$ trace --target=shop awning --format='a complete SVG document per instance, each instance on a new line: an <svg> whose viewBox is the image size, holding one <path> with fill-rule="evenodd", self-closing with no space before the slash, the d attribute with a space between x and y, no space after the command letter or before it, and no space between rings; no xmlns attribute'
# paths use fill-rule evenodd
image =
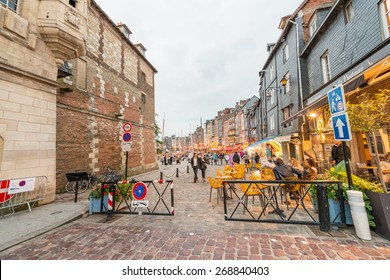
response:
<svg viewBox="0 0 390 280"><path fill-rule="evenodd" d="M344 84L344 92L347 93L352 91L366 86L371 85L381 80L390 76L390 56L389 56L374 65L350 81Z"/></svg>
<svg viewBox="0 0 390 280"><path fill-rule="evenodd" d="M276 142L280 142L278 143L285 142L289 142L291 138L292 135L284 135L282 136L278 136L276 137L271 141Z"/></svg>
<svg viewBox="0 0 390 280"><path fill-rule="evenodd" d="M247 149L250 148L252 148L264 143L268 142L275 138L276 137L269 137L265 138L248 146Z"/></svg>

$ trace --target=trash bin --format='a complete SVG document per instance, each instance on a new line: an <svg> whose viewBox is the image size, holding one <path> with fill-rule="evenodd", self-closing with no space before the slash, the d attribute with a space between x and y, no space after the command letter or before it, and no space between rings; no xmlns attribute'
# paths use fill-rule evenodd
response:
<svg viewBox="0 0 390 280"><path fill-rule="evenodd" d="M362 192L353 190L347 190L348 202L350 206L352 218L357 236L362 239L367 240L371 240L371 234L368 221L368 217L366 212L365 205Z"/></svg>

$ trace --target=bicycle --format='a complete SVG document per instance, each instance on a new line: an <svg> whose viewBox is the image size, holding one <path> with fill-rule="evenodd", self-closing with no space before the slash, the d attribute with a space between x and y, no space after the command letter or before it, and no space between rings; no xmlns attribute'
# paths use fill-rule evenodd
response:
<svg viewBox="0 0 390 280"><path fill-rule="evenodd" d="M117 173L117 172L109 167L107 167L106 170L106 172L102 175L101 182L116 182L121 180L122 179L122 175Z"/></svg>
<svg viewBox="0 0 390 280"><path fill-rule="evenodd" d="M78 181L78 193L82 193L86 191L87 189L95 187L99 184L99 181L97 176L88 174L88 180L84 180ZM68 192L76 192L76 185L77 181L69 181L65 186L65 190Z"/></svg>

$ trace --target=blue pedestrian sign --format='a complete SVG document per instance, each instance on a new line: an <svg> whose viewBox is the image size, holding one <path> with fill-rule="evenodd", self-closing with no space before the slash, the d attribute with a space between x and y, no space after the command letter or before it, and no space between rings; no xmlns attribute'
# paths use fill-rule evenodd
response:
<svg viewBox="0 0 390 280"><path fill-rule="evenodd" d="M332 117L332 123L334 134L334 138L335 140L346 141L350 141L351 139L351 133L349 121L347 113L344 113L333 116Z"/></svg>
<svg viewBox="0 0 390 280"><path fill-rule="evenodd" d="M343 87L342 85L341 85L337 87L328 92L328 99L330 111L332 115L340 113L346 112L346 105L344 92Z"/></svg>

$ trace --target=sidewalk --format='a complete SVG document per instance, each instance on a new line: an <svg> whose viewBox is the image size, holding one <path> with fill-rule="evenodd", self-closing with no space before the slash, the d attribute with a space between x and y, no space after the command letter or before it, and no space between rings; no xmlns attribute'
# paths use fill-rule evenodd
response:
<svg viewBox="0 0 390 280"><path fill-rule="evenodd" d="M65 224L82 217L86 213L88 212L89 203L85 194L82 194L78 200L78 203L74 203L74 194L63 194L57 196L56 201L53 203L33 208L32 211L26 210L0 217L0 234L1 238L0 245L0 252L15 245L35 237L51 230Z"/></svg>
<svg viewBox="0 0 390 280"><path fill-rule="evenodd" d="M32 211L26 210L3 216L0 216L0 252L11 247L40 235L68 223L88 215L89 208L88 191L84 193L78 194L78 203L74 202L75 193L67 193L57 194L54 202L52 203L33 208ZM153 178L157 179L159 170L143 174L137 176L154 176Z"/></svg>

